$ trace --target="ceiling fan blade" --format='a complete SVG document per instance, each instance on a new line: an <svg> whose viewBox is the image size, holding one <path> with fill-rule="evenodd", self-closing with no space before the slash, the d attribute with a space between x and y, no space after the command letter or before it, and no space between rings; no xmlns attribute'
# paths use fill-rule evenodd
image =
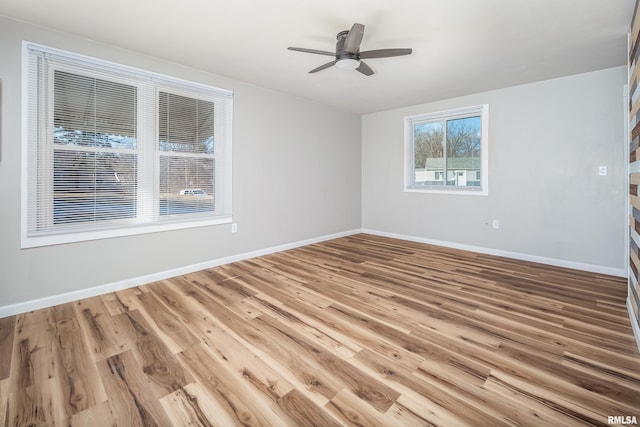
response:
<svg viewBox="0 0 640 427"><path fill-rule="evenodd" d="M288 50L303 52L308 53L324 55L331 56L335 56L335 52L331 52L319 50L303 48L293 47L288 47Z"/></svg>
<svg viewBox="0 0 640 427"><path fill-rule="evenodd" d="M354 23L351 29L348 33L345 39L344 46L344 51L351 53L357 53L360 47L364 32L364 24Z"/></svg>
<svg viewBox="0 0 640 427"><path fill-rule="evenodd" d="M367 76L370 76L374 74L374 72L367 64L362 61L361 60L360 64L356 70L363 74Z"/></svg>
<svg viewBox="0 0 640 427"><path fill-rule="evenodd" d="M408 55L412 53L412 49L408 48L395 48L393 49L382 49L365 51L359 53L359 57L364 59L379 58L392 57L399 56Z"/></svg>
<svg viewBox="0 0 640 427"><path fill-rule="evenodd" d="M335 65L335 61L331 61L316 68L308 72L311 73L315 73L319 71L323 70L332 66Z"/></svg>

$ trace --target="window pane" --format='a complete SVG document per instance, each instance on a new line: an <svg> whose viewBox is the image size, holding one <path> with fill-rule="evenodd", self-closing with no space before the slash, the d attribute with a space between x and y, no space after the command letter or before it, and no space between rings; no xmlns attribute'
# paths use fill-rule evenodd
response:
<svg viewBox="0 0 640 427"><path fill-rule="evenodd" d="M133 86L74 74L57 70L54 74L54 95L53 110L54 140L55 144L69 144L83 146L136 149L137 128L136 106L137 88Z"/></svg>
<svg viewBox="0 0 640 427"><path fill-rule="evenodd" d="M447 134L446 138L447 156L446 164L447 168L447 185L459 187L480 186L479 174L481 163L480 153L481 147L481 118L479 116L448 120L446 126Z"/></svg>
<svg viewBox="0 0 640 427"><path fill-rule="evenodd" d="M414 125L414 181L415 185L444 185L443 175L444 169L443 146L443 122L433 122L431 123L418 123Z"/></svg>
<svg viewBox="0 0 640 427"><path fill-rule="evenodd" d="M54 181L53 190L53 221L55 225L104 221L136 217L137 166L137 156L133 154L127 154L103 152L82 152L70 150L55 150L53 166Z"/></svg>
<svg viewBox="0 0 640 427"><path fill-rule="evenodd" d="M214 103L212 102L159 91L159 147L160 151L214 154Z"/></svg>
<svg viewBox="0 0 640 427"><path fill-rule="evenodd" d="M162 155L160 159L160 215L191 214L205 212L210 212L214 210L214 176L215 160L211 158L200 158L169 156Z"/></svg>

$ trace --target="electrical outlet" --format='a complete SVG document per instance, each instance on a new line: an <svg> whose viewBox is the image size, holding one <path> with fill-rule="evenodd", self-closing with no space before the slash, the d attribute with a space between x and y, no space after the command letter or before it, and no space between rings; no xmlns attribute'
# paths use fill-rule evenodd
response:
<svg viewBox="0 0 640 427"><path fill-rule="evenodd" d="M499 229L499 220L495 219L492 221L492 225L494 229Z"/></svg>
<svg viewBox="0 0 640 427"><path fill-rule="evenodd" d="M608 174L608 170L607 166L599 166L599 176L607 176Z"/></svg>

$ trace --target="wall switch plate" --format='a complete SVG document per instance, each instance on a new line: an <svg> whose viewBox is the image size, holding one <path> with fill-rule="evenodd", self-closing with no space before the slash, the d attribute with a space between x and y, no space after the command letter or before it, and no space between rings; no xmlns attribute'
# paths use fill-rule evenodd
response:
<svg viewBox="0 0 640 427"><path fill-rule="evenodd" d="M599 176L607 176L608 174L608 167L606 166L599 166Z"/></svg>
<svg viewBox="0 0 640 427"><path fill-rule="evenodd" d="M237 231L237 225L236 223L232 223L231 226L231 231L232 233L236 233Z"/></svg>

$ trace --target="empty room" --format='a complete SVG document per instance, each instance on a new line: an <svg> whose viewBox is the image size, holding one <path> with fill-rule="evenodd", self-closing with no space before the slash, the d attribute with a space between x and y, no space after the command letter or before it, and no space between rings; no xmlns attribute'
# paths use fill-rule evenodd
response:
<svg viewBox="0 0 640 427"><path fill-rule="evenodd" d="M328 0L154 1L0 0L0 426L581 426L638 425L640 418L640 31L640 14L635 0L346 1Z"/></svg>

